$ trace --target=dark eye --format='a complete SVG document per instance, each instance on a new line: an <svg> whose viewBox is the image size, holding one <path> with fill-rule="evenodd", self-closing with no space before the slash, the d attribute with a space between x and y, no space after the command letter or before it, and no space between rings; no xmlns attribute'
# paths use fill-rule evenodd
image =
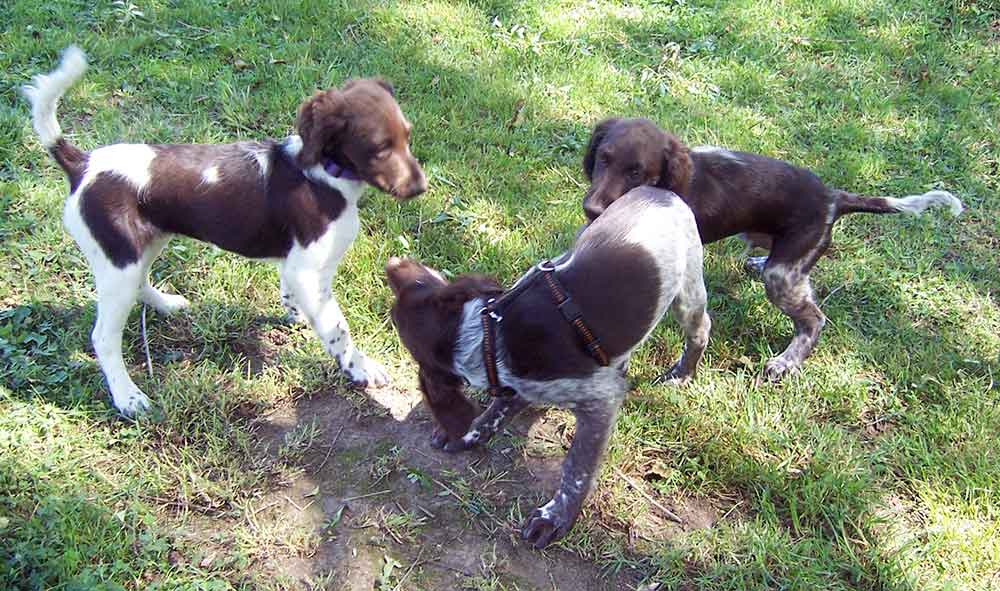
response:
<svg viewBox="0 0 1000 591"><path fill-rule="evenodd" d="M377 146L374 151L373 157L377 159L384 159L390 156L392 147L390 143L385 143Z"/></svg>
<svg viewBox="0 0 1000 591"><path fill-rule="evenodd" d="M640 169L637 167L632 167L629 171L628 173L630 177L634 179L639 178L639 177L641 173Z"/></svg>

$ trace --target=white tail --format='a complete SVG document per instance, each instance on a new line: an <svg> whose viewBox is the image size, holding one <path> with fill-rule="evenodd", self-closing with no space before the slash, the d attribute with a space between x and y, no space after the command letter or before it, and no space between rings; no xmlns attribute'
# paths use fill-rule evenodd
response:
<svg viewBox="0 0 1000 591"><path fill-rule="evenodd" d="M41 74L34 77L33 84L22 86L22 92L32 106L32 118L33 126L43 146L48 149L55 145L62 136L62 132L56 117L56 111L59 99L85 72L87 65L85 53L78 46L69 46L64 52L60 63L57 69L48 74Z"/></svg>
<svg viewBox="0 0 1000 591"><path fill-rule="evenodd" d="M901 198L886 198L886 202L892 207L898 211L911 214L918 215L928 208L934 206L949 206L953 214L957 216L962 213L963 207L962 202L949 192L940 190L933 190L920 195L914 195Z"/></svg>

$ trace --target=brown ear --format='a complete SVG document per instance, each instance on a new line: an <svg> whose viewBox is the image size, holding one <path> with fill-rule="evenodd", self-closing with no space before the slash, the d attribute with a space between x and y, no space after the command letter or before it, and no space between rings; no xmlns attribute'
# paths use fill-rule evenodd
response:
<svg viewBox="0 0 1000 591"><path fill-rule="evenodd" d="M391 83L381 78L370 78L368 79L352 79L347 81L342 87L342 91L346 91L359 84L365 82L369 82L377 85L394 97L395 97L394 88Z"/></svg>
<svg viewBox="0 0 1000 591"><path fill-rule="evenodd" d="M444 308L451 309L463 306L467 301L479 297L494 297L503 292L502 288L491 278L481 275L464 275L440 289L436 294L437 300Z"/></svg>
<svg viewBox="0 0 1000 591"><path fill-rule="evenodd" d="M611 128L622 120L618 118L608 118L598 123L592 132L583 160L583 170L588 180L592 180L593 169L595 165L596 151Z"/></svg>
<svg viewBox="0 0 1000 591"><path fill-rule="evenodd" d="M318 91L310 98L304 101L299 108L296 126L302 141L302 148L299 154L299 162L301 166L306 167L315 165L321 162L324 147L342 133L346 128L346 121L342 116L343 99L339 91L334 89L323 91Z"/></svg>
<svg viewBox="0 0 1000 591"><path fill-rule="evenodd" d="M682 195L686 194L693 170L693 165L688 148L673 135L666 133L666 145L664 149L664 166L658 186Z"/></svg>
<svg viewBox="0 0 1000 591"><path fill-rule="evenodd" d="M371 80L388 92L391 96L395 97L395 93L394 88L391 83L381 78L375 78Z"/></svg>

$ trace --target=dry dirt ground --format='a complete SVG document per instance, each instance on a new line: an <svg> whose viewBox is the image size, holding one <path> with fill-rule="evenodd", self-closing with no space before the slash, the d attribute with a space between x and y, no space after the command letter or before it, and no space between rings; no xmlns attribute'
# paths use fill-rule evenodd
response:
<svg viewBox="0 0 1000 591"><path fill-rule="evenodd" d="M557 484L561 460L572 437L572 421L566 413L530 408L486 448L453 456L429 447L430 419L416 392L389 387L345 396L332 391L302 397L263 416L258 429L262 452L274 457L296 453L296 446L307 447L295 463L302 467L285 476L245 511L254 550L251 568L260 577L290 589L339 589L358 591L403 589L448 590L581 590L655 588L643 583L644 572L582 557L578 552L556 547L540 553L521 543L517 532L524 515L551 496ZM686 521L682 527L651 511L631 523L598 524L607 530L624 529L627 538L661 541L695 528L711 527L722 511L708 502L690 498L681 502L658 499ZM226 521L190 521L178 535L195 538L204 552L188 559L207 566L233 542ZM603 520L594 515L598 488L581 519Z"/></svg>

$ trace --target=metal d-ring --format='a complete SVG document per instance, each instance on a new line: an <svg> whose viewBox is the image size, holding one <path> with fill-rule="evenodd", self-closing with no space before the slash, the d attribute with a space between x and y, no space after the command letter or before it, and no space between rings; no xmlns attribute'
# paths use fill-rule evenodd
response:
<svg viewBox="0 0 1000 591"><path fill-rule="evenodd" d="M487 314L495 321L499 323L503 320L503 316L497 313L492 307L496 300L495 298L490 298L486 303L484 307L480 309L480 314Z"/></svg>

